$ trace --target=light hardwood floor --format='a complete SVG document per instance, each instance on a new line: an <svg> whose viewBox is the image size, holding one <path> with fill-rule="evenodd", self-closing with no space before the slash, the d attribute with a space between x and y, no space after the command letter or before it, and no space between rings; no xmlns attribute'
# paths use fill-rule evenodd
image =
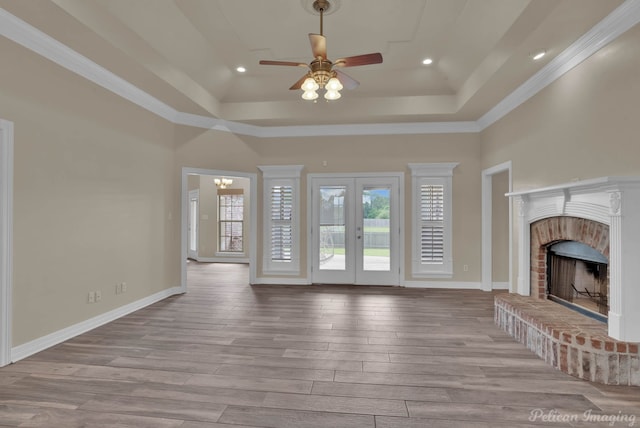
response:
<svg viewBox="0 0 640 428"><path fill-rule="evenodd" d="M0 370L0 426L63 428L86 427L186 428L297 427L515 427L538 426L620 427L640 425L640 388L603 386L581 381L552 369L493 325L493 294L476 291L431 290L351 286L248 286L248 267L240 265L189 263L189 293L166 300ZM585 420L585 412L592 417L618 418L614 422Z"/></svg>

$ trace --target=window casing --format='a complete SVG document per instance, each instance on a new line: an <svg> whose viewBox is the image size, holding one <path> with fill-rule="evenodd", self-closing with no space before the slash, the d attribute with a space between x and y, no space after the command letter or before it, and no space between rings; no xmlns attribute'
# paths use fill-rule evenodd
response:
<svg viewBox="0 0 640 428"><path fill-rule="evenodd" d="M263 274L282 274L295 275L300 273L300 259L299 226L300 228L299 183L302 166L296 165L292 166L259 166L263 173L264 214L263 219Z"/></svg>
<svg viewBox="0 0 640 428"><path fill-rule="evenodd" d="M458 163L426 163L422 164L409 164L412 174L412 231L412 277L450 278L453 276L452 241L452 182L453 170Z"/></svg>

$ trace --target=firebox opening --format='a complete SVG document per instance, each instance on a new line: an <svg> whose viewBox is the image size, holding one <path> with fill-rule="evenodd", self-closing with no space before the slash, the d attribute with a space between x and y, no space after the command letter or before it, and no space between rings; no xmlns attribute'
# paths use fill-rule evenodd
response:
<svg viewBox="0 0 640 428"><path fill-rule="evenodd" d="M585 244L575 241L562 241L547 247L547 297L552 300L600 321L607 323L608 305L608 259L601 253Z"/></svg>

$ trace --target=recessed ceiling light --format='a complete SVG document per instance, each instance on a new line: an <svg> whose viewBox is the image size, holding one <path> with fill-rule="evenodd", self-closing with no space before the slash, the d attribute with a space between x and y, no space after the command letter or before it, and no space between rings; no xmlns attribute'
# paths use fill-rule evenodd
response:
<svg viewBox="0 0 640 428"><path fill-rule="evenodd" d="M246 72L246 68L242 66L238 66L236 69L237 72L242 73Z"/></svg>
<svg viewBox="0 0 640 428"><path fill-rule="evenodd" d="M427 65L429 65L433 63L433 60L431 58L427 58L422 61L422 64Z"/></svg>
<svg viewBox="0 0 640 428"><path fill-rule="evenodd" d="M547 51L541 51L533 55L532 59L534 60L538 60L545 56L546 52Z"/></svg>

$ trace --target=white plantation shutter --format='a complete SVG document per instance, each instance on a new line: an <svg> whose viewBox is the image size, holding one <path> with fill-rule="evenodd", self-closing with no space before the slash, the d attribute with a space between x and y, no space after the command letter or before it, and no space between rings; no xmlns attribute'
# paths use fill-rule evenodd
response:
<svg viewBox="0 0 640 428"><path fill-rule="evenodd" d="M452 246L452 180L453 170L458 163L431 163L429 164L408 164L412 172L413 190L412 194L413 202L413 227L412 276L419 277L449 278L453 275Z"/></svg>
<svg viewBox="0 0 640 428"><path fill-rule="evenodd" d="M290 166L258 166L263 174L264 212L263 219L263 265L262 270L264 274L298 275L300 270L299 239L299 178L303 167L298 165Z"/></svg>
<svg viewBox="0 0 640 428"><path fill-rule="evenodd" d="M422 263L438 263L442 264L444 260L444 185L435 185L423 184L420 189L420 258Z"/></svg>
<svg viewBox="0 0 640 428"><path fill-rule="evenodd" d="M273 186L271 189L271 207L270 211L271 221L271 260L275 262L290 262L292 258L293 236L293 186Z"/></svg>

